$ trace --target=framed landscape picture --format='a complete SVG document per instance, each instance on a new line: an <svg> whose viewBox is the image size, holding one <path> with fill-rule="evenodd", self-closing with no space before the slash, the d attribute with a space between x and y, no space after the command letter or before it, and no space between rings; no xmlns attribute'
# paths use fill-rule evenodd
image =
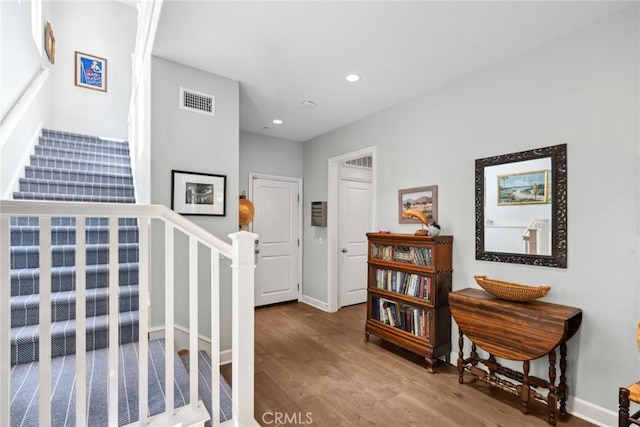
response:
<svg viewBox="0 0 640 427"><path fill-rule="evenodd" d="M107 91L107 59L75 51L75 85L77 86L104 92Z"/></svg>
<svg viewBox="0 0 640 427"><path fill-rule="evenodd" d="M226 197L226 175L211 174L172 170L171 208L178 213L185 215L226 216L225 195Z"/></svg>
<svg viewBox="0 0 640 427"><path fill-rule="evenodd" d="M539 170L535 171L501 175L497 175L498 195L497 206L506 205L543 204L550 202L549 192L550 174L550 170Z"/></svg>
<svg viewBox="0 0 640 427"><path fill-rule="evenodd" d="M398 196L399 202L399 223L420 223L420 221L404 214L404 210L417 210L421 212L426 216L428 223L437 222L437 185L419 187L400 190Z"/></svg>

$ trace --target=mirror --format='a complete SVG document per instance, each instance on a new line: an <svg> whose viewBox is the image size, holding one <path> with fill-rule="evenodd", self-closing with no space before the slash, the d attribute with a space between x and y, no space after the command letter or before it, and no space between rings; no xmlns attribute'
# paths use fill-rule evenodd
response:
<svg viewBox="0 0 640 427"><path fill-rule="evenodd" d="M476 196L476 259L481 260L566 268L567 264L567 177L566 144L548 147L476 160L475 188Z"/></svg>

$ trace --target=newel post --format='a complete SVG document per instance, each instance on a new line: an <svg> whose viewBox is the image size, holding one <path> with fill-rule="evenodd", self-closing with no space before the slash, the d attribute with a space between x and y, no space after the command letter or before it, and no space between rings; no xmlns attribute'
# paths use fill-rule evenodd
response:
<svg viewBox="0 0 640 427"><path fill-rule="evenodd" d="M233 251L232 270L232 379L233 421L235 426L259 426L254 417L254 309L255 241L259 236L245 231L241 231L228 235L232 242Z"/></svg>

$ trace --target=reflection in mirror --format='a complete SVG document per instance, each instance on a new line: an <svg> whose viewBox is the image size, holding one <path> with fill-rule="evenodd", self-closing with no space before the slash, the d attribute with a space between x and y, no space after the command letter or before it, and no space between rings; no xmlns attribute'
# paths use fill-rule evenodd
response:
<svg viewBox="0 0 640 427"><path fill-rule="evenodd" d="M484 251L499 252L551 255L551 200L548 193L551 162L550 157L485 167L484 173L486 182L484 216L485 232Z"/></svg>
<svg viewBox="0 0 640 427"><path fill-rule="evenodd" d="M566 144L476 160L476 259L525 264L541 265L566 268L566 217Z"/></svg>

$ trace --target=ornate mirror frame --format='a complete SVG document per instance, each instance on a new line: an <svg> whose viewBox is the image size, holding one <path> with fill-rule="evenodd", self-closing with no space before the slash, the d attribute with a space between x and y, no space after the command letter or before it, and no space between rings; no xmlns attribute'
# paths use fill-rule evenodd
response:
<svg viewBox="0 0 640 427"><path fill-rule="evenodd" d="M557 145L515 153L490 157L476 160L475 180L476 238L476 260L482 260L563 268L567 268L567 169L566 144ZM539 255L485 251L485 217L484 213L485 187L485 167L542 158L551 158L551 182L550 186L551 204L551 224L552 228L551 243L551 256Z"/></svg>

